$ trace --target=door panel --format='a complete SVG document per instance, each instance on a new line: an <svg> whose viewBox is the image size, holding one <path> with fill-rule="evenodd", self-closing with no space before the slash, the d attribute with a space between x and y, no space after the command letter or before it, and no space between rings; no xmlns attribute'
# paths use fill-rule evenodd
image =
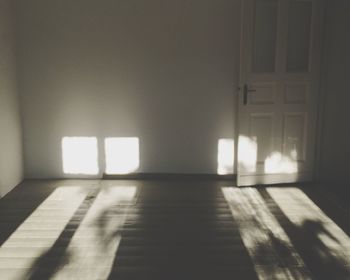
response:
<svg viewBox="0 0 350 280"><path fill-rule="evenodd" d="M272 140L273 132L273 121L274 115L269 113L270 114L252 114L250 120L250 133L249 137L254 140L257 144L257 164L263 163L265 159L273 149L273 144Z"/></svg>
<svg viewBox="0 0 350 280"><path fill-rule="evenodd" d="M238 171L238 185L247 185L307 181L312 180L313 170L316 113L319 76L320 44L320 28L322 5L322 0L244 0L243 5L243 20L241 52L241 91L239 104Z"/></svg>
<svg viewBox="0 0 350 280"><path fill-rule="evenodd" d="M287 72L308 72L309 68L309 56L311 36L310 35L311 30L312 8L312 1L298 0L294 0L289 3L288 27L287 66Z"/></svg>
<svg viewBox="0 0 350 280"><path fill-rule="evenodd" d="M278 5L278 0L269 0L267 1L257 0L255 7L255 13L254 36L253 40L254 44L253 51L253 72L259 73L270 72L275 72L275 62L277 25Z"/></svg>
<svg viewBox="0 0 350 280"><path fill-rule="evenodd" d="M249 105L260 105L275 104L276 100L276 85L273 83L253 83L252 85L254 89L254 91L250 93L248 98L249 102Z"/></svg>
<svg viewBox="0 0 350 280"><path fill-rule="evenodd" d="M306 136L307 128L306 126L307 122L307 118L306 113L300 112L302 113L285 113L284 118L284 134L283 141L284 145L283 150L283 154L291 158L291 160L299 162L306 160L305 153L306 141L307 137Z"/></svg>
<svg viewBox="0 0 350 280"><path fill-rule="evenodd" d="M284 103L290 105L294 104L301 105L306 105L309 93L309 83L305 82L287 82L286 84L285 82L285 87L284 94L285 92L284 99Z"/></svg>

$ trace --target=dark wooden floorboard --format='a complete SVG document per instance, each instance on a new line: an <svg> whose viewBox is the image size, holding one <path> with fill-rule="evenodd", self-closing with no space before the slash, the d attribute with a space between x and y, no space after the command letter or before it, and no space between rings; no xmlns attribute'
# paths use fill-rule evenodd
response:
<svg viewBox="0 0 350 280"><path fill-rule="evenodd" d="M165 181L62 180L40 181L26 181L0 201L0 280L69 279L100 280L105 279L301 279L350 279L350 259L349 216L327 201L327 197L317 188L303 189L293 186L277 188L234 188L231 182L209 180L205 181Z"/></svg>

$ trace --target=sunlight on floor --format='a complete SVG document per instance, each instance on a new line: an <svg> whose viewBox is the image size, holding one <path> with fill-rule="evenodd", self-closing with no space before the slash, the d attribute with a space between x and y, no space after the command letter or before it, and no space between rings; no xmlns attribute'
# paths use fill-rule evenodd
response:
<svg viewBox="0 0 350 280"><path fill-rule="evenodd" d="M285 189L275 188L267 188L268 192L291 222L303 230L305 239L307 239L314 244L314 249L318 251L321 256L326 252L341 265L348 268L348 272L350 277L350 239L347 234L324 213L317 205L312 202L304 192L297 188L289 188Z"/></svg>
<svg viewBox="0 0 350 280"><path fill-rule="evenodd" d="M101 190L86 216L73 237L67 249L66 254L69 258L69 263L57 272L52 279L83 279L88 280L103 279L107 279L111 271L119 244L122 238L121 232L126 219L128 207L135 197L137 188L133 186L118 186L114 187L108 187Z"/></svg>
<svg viewBox="0 0 350 280"><path fill-rule="evenodd" d="M137 190L135 186L108 186L101 189L93 190L94 196L91 196L91 188L70 186L57 188L17 229L0 248L0 280L33 280L43 273L47 279L73 279L96 280L107 279L112 268L121 237L121 231L126 219L128 209L134 202Z"/></svg>
<svg viewBox="0 0 350 280"><path fill-rule="evenodd" d="M346 233L325 214L317 205L313 203L303 191L297 188L268 188L264 189L271 198L269 205L256 188L223 187L222 191L228 203L234 218L238 225L244 243L254 264L259 279L310 279L310 273L304 262L284 230L285 224L278 223L276 215L270 212L269 207L281 210L280 217L286 217L289 230L293 233L293 237L303 241L303 246L312 262L318 262L329 274L337 273L336 279L347 279L350 274L350 240Z"/></svg>
<svg viewBox="0 0 350 280"><path fill-rule="evenodd" d="M62 140L62 149L63 171L66 174L75 174L90 175L94 175L98 174L99 170L98 163L98 158L97 137L64 137Z"/></svg>
<svg viewBox="0 0 350 280"><path fill-rule="evenodd" d="M85 198L88 193L81 187L59 187L22 223L0 248L0 279L10 279L17 280L27 279L34 264L39 257L51 248L79 206Z"/></svg>
<svg viewBox="0 0 350 280"><path fill-rule="evenodd" d="M139 147L139 139L136 137L117 137L113 138L106 138L105 141L106 170L106 174L126 174L134 172L138 169L140 164Z"/></svg>
<svg viewBox="0 0 350 280"><path fill-rule="evenodd" d="M240 233L243 241L253 262L257 274L260 280L275 279L311 279L309 274L302 259L293 246L289 238L276 219L266 206L262 198L256 189L252 188L245 188L223 187L222 190L225 198L229 205L232 214L239 227ZM287 267L285 264L289 264Z"/></svg>

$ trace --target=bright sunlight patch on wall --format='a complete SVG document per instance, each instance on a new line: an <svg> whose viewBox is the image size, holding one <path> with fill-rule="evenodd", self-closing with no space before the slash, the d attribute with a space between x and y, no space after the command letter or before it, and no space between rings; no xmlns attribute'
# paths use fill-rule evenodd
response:
<svg viewBox="0 0 350 280"><path fill-rule="evenodd" d="M112 138L106 138L105 141L106 170L106 174L126 174L134 172L139 168L140 161L139 156L139 139L136 137L116 137Z"/></svg>
<svg viewBox="0 0 350 280"><path fill-rule="evenodd" d="M94 175L98 174L99 170L98 165L98 154L97 141L96 137L64 137L62 140L62 148L63 170L64 174L75 174Z"/></svg>
<svg viewBox="0 0 350 280"><path fill-rule="evenodd" d="M232 174L234 173L233 169L234 165L234 140L232 139L226 139L222 138L224 139L219 139L218 144L218 167L217 172L219 175Z"/></svg>
<svg viewBox="0 0 350 280"><path fill-rule="evenodd" d="M266 159L264 163L265 165L265 172L269 174L276 174L280 173L285 174L290 174L297 173L298 171L298 162L295 160L286 156L285 156L278 152L274 152L268 157ZM297 153L294 149L293 154Z"/></svg>
<svg viewBox="0 0 350 280"><path fill-rule="evenodd" d="M241 135L239 136L238 149L238 159L239 165L238 165L242 170L248 172L256 172L257 158L257 152L258 150L256 137L254 137L250 138L246 136Z"/></svg>

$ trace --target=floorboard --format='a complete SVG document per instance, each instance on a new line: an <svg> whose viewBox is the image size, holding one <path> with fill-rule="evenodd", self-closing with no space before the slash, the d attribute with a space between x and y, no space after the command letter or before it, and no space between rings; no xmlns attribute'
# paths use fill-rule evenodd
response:
<svg viewBox="0 0 350 280"><path fill-rule="evenodd" d="M333 207L334 200L327 200L327 195L315 186L308 188L290 185L277 187L237 188L230 181L162 180L27 180L0 201L0 280L73 279L96 280L119 279L312 279L350 279L350 258L349 215L340 207Z"/></svg>

